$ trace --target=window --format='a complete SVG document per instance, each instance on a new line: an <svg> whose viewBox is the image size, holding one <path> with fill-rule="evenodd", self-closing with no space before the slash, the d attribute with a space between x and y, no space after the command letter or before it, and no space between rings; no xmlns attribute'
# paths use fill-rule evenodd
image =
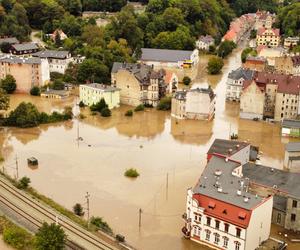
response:
<svg viewBox="0 0 300 250"><path fill-rule="evenodd" d="M215 221L216 225L216 228L219 229L220 223L221 222L217 220Z"/></svg>
<svg viewBox="0 0 300 250"><path fill-rule="evenodd" d="M241 229L240 228L236 228L236 236L239 237L241 236Z"/></svg>
<svg viewBox="0 0 300 250"><path fill-rule="evenodd" d="M216 233L214 234L215 238L214 239L214 243L218 245L220 241L220 235Z"/></svg>
<svg viewBox="0 0 300 250"><path fill-rule="evenodd" d="M195 214L195 222L199 222L200 223L201 222L201 218L202 216L198 214Z"/></svg>
<svg viewBox="0 0 300 250"><path fill-rule="evenodd" d="M206 230L206 236L205 240L210 241L210 236L211 232L208 230Z"/></svg>
<svg viewBox="0 0 300 250"><path fill-rule="evenodd" d="M235 244L235 250L240 250L241 243L236 241L234 244Z"/></svg>
<svg viewBox="0 0 300 250"><path fill-rule="evenodd" d="M194 235L200 237L201 233L201 228L197 226L195 226L194 229Z"/></svg>
<svg viewBox="0 0 300 250"><path fill-rule="evenodd" d="M227 214L227 210L225 208L223 211L223 214Z"/></svg>
<svg viewBox="0 0 300 250"><path fill-rule="evenodd" d="M226 223L224 226L225 233L226 232L230 231L229 230L229 224Z"/></svg>
<svg viewBox="0 0 300 250"><path fill-rule="evenodd" d="M225 236L224 238L223 236L223 247L226 248L228 247L228 244L229 238Z"/></svg>
<svg viewBox="0 0 300 250"><path fill-rule="evenodd" d="M277 215L277 220L276 220L279 225L281 222L281 214L279 212Z"/></svg>
<svg viewBox="0 0 300 250"><path fill-rule="evenodd" d="M293 214L292 212L291 217L291 221L296 221L296 214Z"/></svg>
<svg viewBox="0 0 300 250"><path fill-rule="evenodd" d="M292 207L295 208L297 207L297 202L298 201L294 200L292 202Z"/></svg>
<svg viewBox="0 0 300 250"><path fill-rule="evenodd" d="M209 217L207 217L207 225L210 226L211 222L211 218Z"/></svg>

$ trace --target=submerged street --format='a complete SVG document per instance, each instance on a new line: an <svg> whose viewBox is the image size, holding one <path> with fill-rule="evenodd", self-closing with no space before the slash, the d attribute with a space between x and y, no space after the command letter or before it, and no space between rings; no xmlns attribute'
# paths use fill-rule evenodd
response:
<svg viewBox="0 0 300 250"><path fill-rule="evenodd" d="M239 103L225 103L226 82L228 73L241 65L240 60L241 49L239 48L227 59L221 75L207 76L205 69L209 57L201 55L198 76L193 86L211 85L217 95L215 120L211 121L178 120L171 118L170 113L151 109L144 112L135 113L132 117L124 117L125 112L130 108L124 106L112 112L112 117L90 116L88 109L82 112L88 117L80 121L79 127L76 120L26 129L13 128L0 130L0 149L5 159L4 165L6 172L13 176L17 173L14 168L17 156L19 168L19 177L28 176L34 188L70 209L76 203L85 203L84 195L88 191L90 195L91 215L103 217L113 229L115 233L123 234L128 242L139 249L153 250L160 249L206 249L183 238L180 230L184 223L181 216L185 212L186 189L194 185L201 174L206 162L206 153L215 138L228 139L231 133L237 133L240 140L249 142L258 147L262 153L261 164L278 168L282 168L284 153L284 144L290 140L281 138L279 124L252 121L239 119ZM24 95L12 95L11 100L11 108L15 107L22 101L29 101L35 104L40 111L60 110L69 104L75 107L76 100L72 96L66 100L52 100ZM135 181L124 177L124 171L131 167L136 168L141 175ZM27 167L27 158L34 156L40 161L37 169ZM142 209L141 229L138 225L139 209ZM83 140L78 143L76 140L78 131Z"/></svg>

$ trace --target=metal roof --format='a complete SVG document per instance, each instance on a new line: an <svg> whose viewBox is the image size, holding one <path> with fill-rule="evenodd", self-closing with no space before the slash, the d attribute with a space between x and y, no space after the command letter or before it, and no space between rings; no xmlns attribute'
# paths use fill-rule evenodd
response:
<svg viewBox="0 0 300 250"><path fill-rule="evenodd" d="M240 163L231 160L224 157L214 155L209 161L201 176L199 181L193 190L195 194L201 194L224 202L249 210L255 207L260 204L263 200L263 198L245 191L245 188L241 188L241 181L243 180L246 185L246 181L232 174L233 170L240 166ZM222 187L222 192L218 191L218 187ZM237 190L241 190L241 195L238 195ZM244 198L247 198L247 201L245 202Z"/></svg>
<svg viewBox="0 0 300 250"><path fill-rule="evenodd" d="M255 72L251 70L242 68L243 67L241 67L237 69L232 71L228 74L228 78L235 80L238 80L242 78L245 80L249 80L253 79L254 75Z"/></svg>
<svg viewBox="0 0 300 250"><path fill-rule="evenodd" d="M290 142L285 145L285 150L289 152L300 152L300 142Z"/></svg>
<svg viewBox="0 0 300 250"><path fill-rule="evenodd" d="M286 193L290 196L300 199L300 173L294 173L281 170L261 165L257 165L253 163L248 163L243 166L243 173L244 177L248 177L251 182L265 186L278 189L279 190Z"/></svg>
<svg viewBox="0 0 300 250"><path fill-rule="evenodd" d="M9 55L5 55L5 56L0 58L0 62L4 62L14 64L41 64L41 60L40 58L32 57L21 57Z"/></svg>
<svg viewBox="0 0 300 250"><path fill-rule="evenodd" d="M34 56L42 58L50 58L63 59L68 58L69 52L67 51L62 51L50 50L46 50L44 51L40 51L33 54L31 55Z"/></svg>
<svg viewBox="0 0 300 250"><path fill-rule="evenodd" d="M232 140L219 139L215 139L213 143L207 153L207 154L211 154L215 153L224 155L229 156L233 155L238 152L242 149L249 145L250 144L245 142Z"/></svg>
<svg viewBox="0 0 300 250"><path fill-rule="evenodd" d="M11 46L17 51L32 50L38 49L39 48L36 43L23 43L19 44L15 44Z"/></svg>
<svg viewBox="0 0 300 250"><path fill-rule="evenodd" d="M181 61L190 60L192 55L193 51L178 50L157 49L155 49L147 48L143 48L141 49L142 53L140 61L154 61L173 62L177 62Z"/></svg>
<svg viewBox="0 0 300 250"><path fill-rule="evenodd" d="M273 198L273 208L274 208L281 211L285 212L287 207L287 197L276 195L274 195Z"/></svg>
<svg viewBox="0 0 300 250"><path fill-rule="evenodd" d="M293 120L287 119L283 119L282 126L282 127L295 128L300 128L300 120Z"/></svg>

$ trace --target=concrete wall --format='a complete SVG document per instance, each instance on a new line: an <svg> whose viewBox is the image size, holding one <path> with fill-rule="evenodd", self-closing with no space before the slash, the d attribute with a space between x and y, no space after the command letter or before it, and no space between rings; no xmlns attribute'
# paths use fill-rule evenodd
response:
<svg viewBox="0 0 300 250"><path fill-rule="evenodd" d="M273 202L273 197L271 196L264 202L260 205L254 209L252 210L251 217L247 231L246 238L246 245L245 250L251 250L255 249L264 241L268 239L270 235L271 223L272 210Z"/></svg>
<svg viewBox="0 0 300 250"><path fill-rule="evenodd" d="M293 199L289 197L287 200L287 208L285 222L285 228L288 229L296 231L300 231L300 200L294 199ZM292 213L296 215L296 217L295 221L291 221L291 215ZM293 200L296 200L297 202L297 207L292 207Z"/></svg>
<svg viewBox="0 0 300 250"><path fill-rule="evenodd" d="M172 116L178 119L185 119L186 112L185 111L185 101L183 100L179 100L175 98L172 98L171 109L171 116Z"/></svg>
<svg viewBox="0 0 300 250"><path fill-rule="evenodd" d="M299 111L299 95L292 95L280 93L277 92L276 96L275 107L275 111L274 118L277 122L285 118L286 119L296 119Z"/></svg>
<svg viewBox="0 0 300 250"><path fill-rule="evenodd" d="M242 92L240 100L240 117L246 119L250 119L257 118L261 119L263 117L264 107L264 95L254 82L253 82Z"/></svg>
<svg viewBox="0 0 300 250"><path fill-rule="evenodd" d="M284 227L286 218L286 214L283 212L273 208L272 217L272 223L280 226Z"/></svg>
<svg viewBox="0 0 300 250"><path fill-rule="evenodd" d="M237 153L230 157L232 159L241 163L241 165L243 165L248 162L249 162L250 154L250 145L247 146L239 151Z"/></svg>

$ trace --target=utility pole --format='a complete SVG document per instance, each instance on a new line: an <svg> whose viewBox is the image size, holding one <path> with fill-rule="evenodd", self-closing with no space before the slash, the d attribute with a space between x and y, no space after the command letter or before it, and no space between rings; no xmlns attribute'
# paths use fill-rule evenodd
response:
<svg viewBox="0 0 300 250"><path fill-rule="evenodd" d="M87 191L86 193L86 197L85 195L87 207L87 214L88 226L89 228L90 220L90 214L89 199L90 195Z"/></svg>
<svg viewBox="0 0 300 250"><path fill-rule="evenodd" d="M169 177L168 179L169 176L167 172L166 179L166 200L168 200L168 184L169 180L168 182Z"/></svg>
<svg viewBox="0 0 300 250"><path fill-rule="evenodd" d="M141 228L141 219L142 209L140 207L139 212L139 228Z"/></svg>
<svg viewBox="0 0 300 250"><path fill-rule="evenodd" d="M18 181L19 175L18 163L18 159L17 154L15 159L16 161L16 178Z"/></svg>

